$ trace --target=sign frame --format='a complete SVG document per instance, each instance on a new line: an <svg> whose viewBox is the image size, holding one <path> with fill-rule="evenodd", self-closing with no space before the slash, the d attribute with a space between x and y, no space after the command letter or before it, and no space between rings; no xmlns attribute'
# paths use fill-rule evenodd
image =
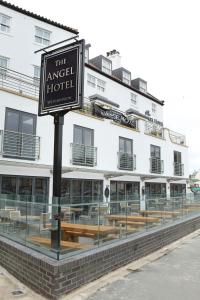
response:
<svg viewBox="0 0 200 300"><path fill-rule="evenodd" d="M41 63L40 86L39 100L38 113L39 116L51 115L55 115L57 113L64 114L71 110L80 109L83 107L84 87L84 76L85 54L85 40L83 39L78 41L77 41L61 47L45 53L41 57ZM74 87L76 91L75 96L71 102L67 101L67 90L66 93L66 101L63 97L62 100L65 101L61 104L45 105L46 87L46 80L47 76L46 72L47 68L48 60L57 58L62 55L72 53L72 51L76 51L76 68L75 72L76 80L76 86ZM54 102L58 101L60 99L55 99Z"/></svg>

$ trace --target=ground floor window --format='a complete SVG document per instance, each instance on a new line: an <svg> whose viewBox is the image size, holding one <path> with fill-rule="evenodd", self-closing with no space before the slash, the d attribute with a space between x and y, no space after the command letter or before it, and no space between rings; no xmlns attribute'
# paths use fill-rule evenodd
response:
<svg viewBox="0 0 200 300"><path fill-rule="evenodd" d="M49 178L43 177L18 176L8 175L0 175L0 194L3 194L10 195L10 198L16 199L16 196L19 195L19 200L23 200L27 199L30 201L44 203L44 202L48 202L49 188Z"/></svg>
<svg viewBox="0 0 200 300"><path fill-rule="evenodd" d="M166 196L166 184L164 183L145 183L145 195L147 199L154 198L165 198Z"/></svg>
<svg viewBox="0 0 200 300"><path fill-rule="evenodd" d="M138 200L140 197L140 184L139 182L135 182L117 181L111 181L110 184L110 197L111 201L120 201L127 200L129 201L134 200Z"/></svg>
<svg viewBox="0 0 200 300"><path fill-rule="evenodd" d="M61 191L62 199L62 203L89 203L94 202L103 201L103 181L101 180L76 179L74 179L62 178L62 184Z"/></svg>
<svg viewBox="0 0 200 300"><path fill-rule="evenodd" d="M171 183L170 186L170 196L173 197L181 196L186 195L186 184L177 184Z"/></svg>

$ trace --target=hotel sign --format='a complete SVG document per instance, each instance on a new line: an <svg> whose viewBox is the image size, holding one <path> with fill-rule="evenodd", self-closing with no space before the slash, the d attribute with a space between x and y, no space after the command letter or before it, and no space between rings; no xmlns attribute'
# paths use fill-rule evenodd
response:
<svg viewBox="0 0 200 300"><path fill-rule="evenodd" d="M82 108L83 91L84 83L84 39L74 43L58 49L49 52L42 55L41 64L41 76L40 87L39 106L39 110L38 114L41 115L53 114L60 111L68 111L74 109Z"/></svg>
<svg viewBox="0 0 200 300"><path fill-rule="evenodd" d="M97 104L93 104L93 114L99 117L113 120L115 122L128 127L135 128L135 129L137 128L137 124L135 119L132 119L134 120L128 118L123 114L120 112L116 111L112 109L107 109L102 107Z"/></svg>

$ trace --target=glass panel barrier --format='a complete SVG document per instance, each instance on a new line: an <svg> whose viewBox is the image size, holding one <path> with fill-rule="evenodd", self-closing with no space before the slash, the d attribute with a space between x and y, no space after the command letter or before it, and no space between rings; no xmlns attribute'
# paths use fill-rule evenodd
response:
<svg viewBox="0 0 200 300"><path fill-rule="evenodd" d="M200 196L191 194L178 197L164 198L157 195L145 200L135 199L135 195L125 195L121 194L117 201L103 201L102 196L95 199L88 195L74 198L68 197L56 198L50 199L44 196L38 197L33 197L29 195L0 194L0 235L24 245L58 260L92 249L99 247L105 244L112 243L118 240L125 239L153 229L172 224L178 220L182 220L190 216L200 214Z"/></svg>

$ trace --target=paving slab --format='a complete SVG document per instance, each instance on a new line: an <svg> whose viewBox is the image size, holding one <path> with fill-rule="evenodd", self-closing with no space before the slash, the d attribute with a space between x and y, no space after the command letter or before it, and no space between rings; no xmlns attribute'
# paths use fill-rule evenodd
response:
<svg viewBox="0 0 200 300"><path fill-rule="evenodd" d="M191 234L149 255L111 273L85 286L62 298L62 300L145 300L200 300L200 286L199 282L200 276L200 229Z"/></svg>

